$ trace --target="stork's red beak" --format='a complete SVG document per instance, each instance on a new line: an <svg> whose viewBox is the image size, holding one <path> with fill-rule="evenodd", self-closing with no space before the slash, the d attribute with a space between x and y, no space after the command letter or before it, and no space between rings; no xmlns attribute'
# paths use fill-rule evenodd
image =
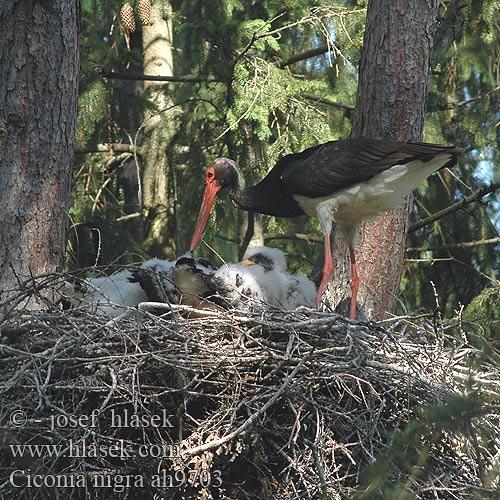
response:
<svg viewBox="0 0 500 500"><path fill-rule="evenodd" d="M218 192L223 187L213 180L206 185L200 210L196 224L190 247L191 253L197 245L202 236L207 222Z"/></svg>

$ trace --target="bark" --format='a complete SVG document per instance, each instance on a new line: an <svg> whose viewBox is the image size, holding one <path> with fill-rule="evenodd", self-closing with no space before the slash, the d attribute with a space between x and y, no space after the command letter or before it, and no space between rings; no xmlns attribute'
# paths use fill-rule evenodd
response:
<svg viewBox="0 0 500 500"><path fill-rule="evenodd" d="M80 2L76 0L55 0L48 2L29 0L10 0L0 3L0 28L2 35L0 47L0 289L5 290L20 278L61 270L63 266L68 223L68 214L77 108L79 58L78 27Z"/></svg>
<svg viewBox="0 0 500 500"><path fill-rule="evenodd" d="M171 258L176 254L175 241L176 226L175 219L175 194L173 182L173 166L168 163L168 149L174 129L175 110L167 110L172 104L172 98L166 94L164 84L153 81L143 83L153 109L145 113L144 139L141 146L144 171L143 180L143 203L147 213L149 227L148 234L151 244L150 253ZM162 75L173 76L173 41L171 11L167 3L162 0L152 1L151 22L143 28L144 73L150 75Z"/></svg>
<svg viewBox="0 0 500 500"><path fill-rule="evenodd" d="M118 189L123 190L125 203L122 211L127 215L138 213L142 215L126 220L126 232L136 244L141 244L145 238L145 222L142 212L141 185L140 172L136 162L136 154L125 161L120 161L120 168L116 169L117 185ZM129 138L135 138L138 130L144 119L144 113L142 107L129 103L138 103L140 96L144 96L144 85L143 81L122 79L107 82L114 97L117 101L118 108L123 115L123 128L128 131ZM142 30L137 29L134 33L129 34L128 46L131 51L142 51ZM124 252L130 251L130 241L121 245L114 245L112 254L107 256L104 250L102 254L102 262L108 262ZM115 155L121 151L129 152L139 154L136 144L131 145L123 144L117 148L114 144L113 151ZM141 62L134 59L127 67L127 74L136 73L143 70ZM100 248L95 248L91 255L98 253ZM105 143L103 149L109 150L109 145ZM128 140L124 135L121 140Z"/></svg>
<svg viewBox="0 0 500 500"><path fill-rule="evenodd" d="M358 91L352 135L402 141L422 139L430 69L430 61L437 8L437 0L371 0L368 5L363 54L361 59ZM383 319L394 308L394 296L399 286L402 271L407 227L413 199L410 195L403 209L385 214L373 221L365 223L360 229L355 246L360 278L360 290L358 298L358 318ZM338 264L334 278L335 287L330 288L330 302L335 305L345 301L349 289L350 271L346 246L342 238L337 234L334 243L334 258Z"/></svg>
<svg viewBox="0 0 500 500"><path fill-rule="evenodd" d="M239 151L238 160L247 172L253 167L255 169L263 165L267 165L267 158L262 141L260 140L253 124L244 122L240 124L240 131L245 136ZM238 259L241 260L247 249L251 247L260 246L264 246L264 232L262 224L262 218L260 214L248 212L240 211L238 213L239 238ZM258 172L253 179L248 179L249 183L254 184L262 177L262 173Z"/></svg>

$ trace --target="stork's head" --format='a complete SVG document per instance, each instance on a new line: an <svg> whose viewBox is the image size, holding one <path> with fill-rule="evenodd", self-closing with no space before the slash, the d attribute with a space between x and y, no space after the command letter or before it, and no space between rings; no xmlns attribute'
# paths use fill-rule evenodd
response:
<svg viewBox="0 0 500 500"><path fill-rule="evenodd" d="M238 186L239 172L239 166L232 160L225 158L218 158L209 165L205 173L205 180L206 184L200 210L196 224L190 247L190 252L196 247L203 233L211 211L218 193L222 188L227 187L232 190Z"/></svg>

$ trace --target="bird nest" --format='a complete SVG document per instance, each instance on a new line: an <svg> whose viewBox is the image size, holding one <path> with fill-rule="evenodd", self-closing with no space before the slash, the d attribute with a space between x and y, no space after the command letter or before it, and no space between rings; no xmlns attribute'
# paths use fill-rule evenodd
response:
<svg viewBox="0 0 500 500"><path fill-rule="evenodd" d="M351 321L334 314L305 311L262 310L261 314L235 311L207 312L194 319L189 307L163 305L164 315L151 314L147 305L114 319L79 309L64 311L42 291L59 285L60 276L50 276L35 281L0 304L5 313L0 332L1 447L0 498L187 499L275 499L406 498L437 499L499 498L500 431L499 427L500 369L498 352L478 347L461 322L444 325L427 317L394 319L382 326ZM45 305L41 310L27 310L22 304L35 296Z"/></svg>

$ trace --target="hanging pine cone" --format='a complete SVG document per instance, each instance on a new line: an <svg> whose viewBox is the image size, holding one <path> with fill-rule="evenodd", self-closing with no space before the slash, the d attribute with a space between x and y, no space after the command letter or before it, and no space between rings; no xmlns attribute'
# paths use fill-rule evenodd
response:
<svg viewBox="0 0 500 500"><path fill-rule="evenodd" d="M131 33L135 32L136 26L133 9L127 2L121 7L120 14L120 19L122 24L127 31Z"/></svg>
<svg viewBox="0 0 500 500"><path fill-rule="evenodd" d="M148 25L150 22L151 11L151 7L150 0L139 0L138 4L137 5L137 13L142 25Z"/></svg>

